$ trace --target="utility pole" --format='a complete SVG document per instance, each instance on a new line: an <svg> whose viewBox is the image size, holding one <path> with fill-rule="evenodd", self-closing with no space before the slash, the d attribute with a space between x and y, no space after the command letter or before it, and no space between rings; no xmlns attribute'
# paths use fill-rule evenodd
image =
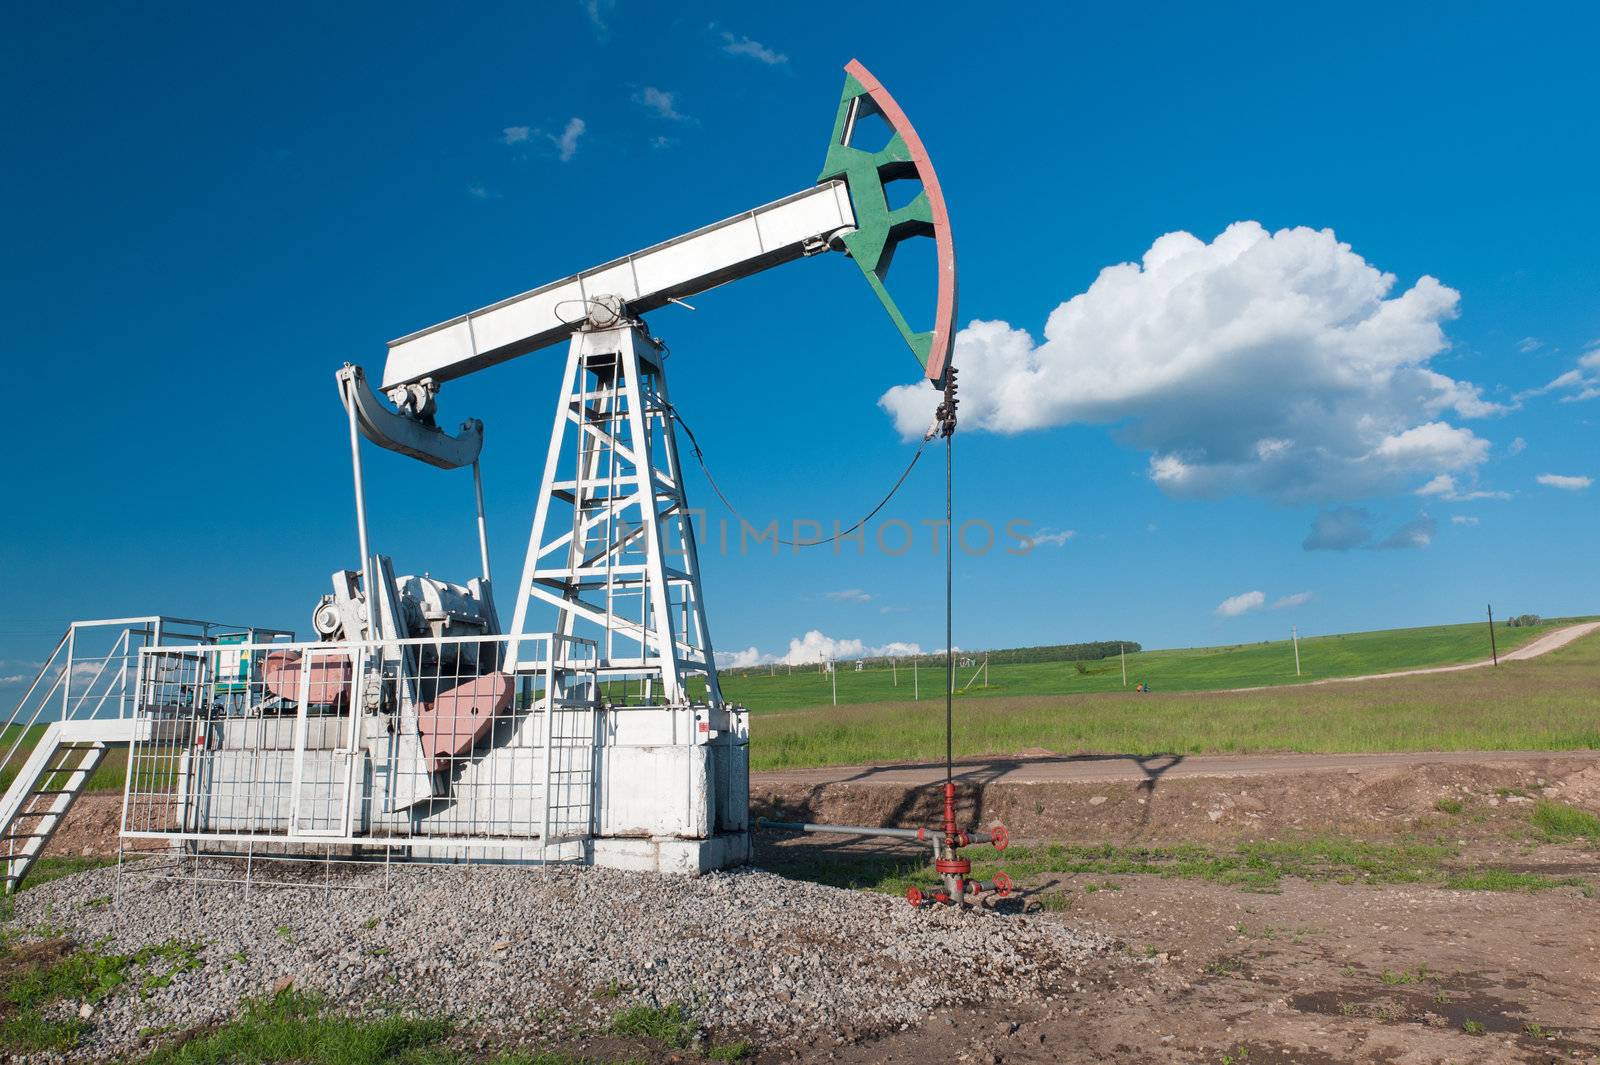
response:
<svg viewBox="0 0 1600 1065"><path fill-rule="evenodd" d="M834 706L837 706L837 675L836 662L829 662L830 667L829 671L832 679L832 701Z"/></svg>
<svg viewBox="0 0 1600 1065"><path fill-rule="evenodd" d="M918 684L917 661L914 657L913 662L914 701L921 699Z"/></svg>
<svg viewBox="0 0 1600 1065"><path fill-rule="evenodd" d="M1491 642L1491 649L1493 665L1497 667L1498 663L1498 659L1494 629L1494 624L1492 610L1492 604L1488 604L1487 610L1488 614L1488 623Z"/></svg>
<svg viewBox="0 0 1600 1065"><path fill-rule="evenodd" d="M891 666L894 686L898 687L897 670L897 660L891 656Z"/></svg>
<svg viewBox="0 0 1600 1065"><path fill-rule="evenodd" d="M1301 666L1298 645L1297 627L1292 625L1291 629L1297 677L1301 675Z"/></svg>
<svg viewBox="0 0 1600 1065"><path fill-rule="evenodd" d="M1119 643L1119 650L1121 662L1122 680L1122 684L1125 688L1127 684L1126 663L1126 652L1125 643Z"/></svg>

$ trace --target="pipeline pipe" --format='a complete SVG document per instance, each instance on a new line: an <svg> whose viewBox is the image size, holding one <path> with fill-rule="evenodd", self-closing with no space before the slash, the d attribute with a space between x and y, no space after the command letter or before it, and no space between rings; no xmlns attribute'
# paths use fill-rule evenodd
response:
<svg viewBox="0 0 1600 1065"><path fill-rule="evenodd" d="M476 519L482 578L485 583L491 582L489 551L487 541L485 511L483 491L479 461L475 458L472 464L472 468L476 509Z"/></svg>
<svg viewBox="0 0 1600 1065"><path fill-rule="evenodd" d="M924 829L908 829L773 821L763 818L757 818L757 831L765 829L820 834L841 834L875 836L930 842L933 835Z"/></svg>
<svg viewBox="0 0 1600 1065"><path fill-rule="evenodd" d="M996 850L1005 850L1009 841L1008 832L1000 825L989 831L962 832L961 836L965 841L962 846L970 844L992 844Z"/></svg>
<svg viewBox="0 0 1600 1065"><path fill-rule="evenodd" d="M912 906L920 907L926 904L937 904L942 905L955 904L962 905L975 904L982 894L992 894L999 898L1007 898L1015 889L1015 884L1007 874L1000 872L990 881L965 880L962 884L962 894L953 896L947 887L926 890L913 886L906 890L905 897Z"/></svg>
<svg viewBox="0 0 1600 1065"><path fill-rule="evenodd" d="M818 834L852 834L906 839L932 843L939 837L939 831L925 828L909 829L773 821L765 818L757 818L757 830L791 831ZM1004 850L1008 843L1008 834L1002 825L994 825L990 831L956 832L955 847L962 847L974 844L991 844L998 850Z"/></svg>
<svg viewBox="0 0 1600 1065"><path fill-rule="evenodd" d="M1003 872L997 872L994 879L986 882L974 881L968 881L968 888L981 893L993 893L1002 898L1009 896L1016 886L1010 877Z"/></svg>

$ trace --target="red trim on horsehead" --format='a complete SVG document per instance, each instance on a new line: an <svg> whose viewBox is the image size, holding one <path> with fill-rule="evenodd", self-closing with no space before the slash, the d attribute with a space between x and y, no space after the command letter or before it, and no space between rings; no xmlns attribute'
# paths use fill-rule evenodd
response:
<svg viewBox="0 0 1600 1065"><path fill-rule="evenodd" d="M932 211L938 263L938 291L932 340L926 370L927 379L935 383L942 379L952 350L957 310L957 277L955 253L948 212L939 182L927 150L904 112L888 91L858 60L852 59L844 70L860 83L880 109L891 126L905 141Z"/></svg>

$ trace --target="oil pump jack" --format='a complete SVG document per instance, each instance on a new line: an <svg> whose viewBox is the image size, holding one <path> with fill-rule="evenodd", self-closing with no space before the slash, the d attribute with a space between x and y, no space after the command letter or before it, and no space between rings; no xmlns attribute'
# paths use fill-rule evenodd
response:
<svg viewBox="0 0 1600 1065"><path fill-rule="evenodd" d="M688 676L704 677L706 711L719 715L723 706L699 582L699 564L687 510L661 343L642 321L645 313L796 260L840 251L855 261L935 388L946 387L956 311L956 264L946 205L928 154L897 102L861 64L852 60L818 183L802 191L393 341L379 387L392 410L372 391L361 368L348 365L338 376L351 420L371 442L446 469L475 463L482 444L482 424L468 420L454 437L437 428L435 416L441 385L565 341L569 352L510 632L525 633L531 605L555 608L558 632L597 631L603 642L601 676L637 680L667 704L688 705ZM898 245L912 238L932 238L937 250L937 298L930 328L912 328L884 284ZM855 146L858 123L879 114L894 132L887 145L872 152ZM890 209L885 186L898 181L921 182L921 192L899 209ZM458 593L475 604L487 601L481 586ZM336 586L333 606L349 600L351 584ZM576 447L576 464L569 476L562 461ZM363 566L370 567L360 506ZM374 587L374 573L365 572L362 587Z"/></svg>
<svg viewBox="0 0 1600 1065"><path fill-rule="evenodd" d="M340 387L354 424L374 443L442 467L476 463L482 427L471 420L452 438L432 422L442 384L566 341L568 353L539 496L512 615L510 665L533 608L554 609L558 635L591 634L600 643L599 677L638 686L641 706L684 718L696 736L744 733L743 714L722 697L700 582L700 566L687 504L662 345L644 324L644 313L799 259L840 252L853 259L935 388L946 392L930 434L948 436L955 428L954 371L950 363L957 306L956 260L947 206L928 152L897 102L859 61L850 62L821 173L810 188L391 342L380 388L395 409L383 407L356 366L340 371ZM885 285L897 247L914 238L935 243L937 291L932 322L924 329L913 328ZM952 788L947 788L944 823L931 837L946 890L931 897L960 902L970 885L956 849L970 840L1004 844L1004 831L966 834L955 826ZM872 151L857 144L864 119L879 115L893 132L887 144ZM922 188L903 206L891 209L887 187L899 181L918 182ZM489 615L487 551L482 583L464 592ZM386 568L363 547L364 588ZM703 696L691 694L689 677L702 678ZM341 603L349 580L336 580Z"/></svg>
<svg viewBox="0 0 1600 1065"><path fill-rule="evenodd" d="M194 848L321 845L460 858L492 851L499 860L573 860L616 867L695 872L749 860L747 724L745 710L724 700L708 624L662 343L644 323L646 313L794 261L840 254L853 260L941 398L929 437L948 444L956 425L952 347L957 309L956 258L944 195L926 149L897 102L860 62L850 62L820 175L802 191L391 341L376 388L360 366L347 364L336 375L350 436L360 568L339 571L313 611L314 644L212 634L186 648L158 639L137 651L137 693L128 720L71 723L98 745L131 744L123 836L165 838ZM511 591L511 624L504 629L493 599L479 463L485 427L469 418L452 434L438 424L448 383L565 342L567 356L522 571ZM361 439L443 470L472 468L481 574L464 584L396 573L389 557L372 550L367 525ZM976 841L1004 846L1004 831L962 832L947 772L943 823L935 829L872 830L932 841L944 889L927 897L960 904L977 885L956 850ZM906 240L934 241L937 285L932 321L913 327L885 285L896 251ZM44 777L15 783L1 813L17 818ZM881 148L861 144L862 124L878 115L893 133ZM893 208L886 188L900 181L921 184L914 197ZM540 615L555 619L549 633L529 628Z"/></svg>

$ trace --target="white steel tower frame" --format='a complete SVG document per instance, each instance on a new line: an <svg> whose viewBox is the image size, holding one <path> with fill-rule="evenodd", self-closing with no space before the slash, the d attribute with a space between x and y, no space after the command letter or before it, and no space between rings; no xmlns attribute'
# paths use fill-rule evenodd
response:
<svg viewBox="0 0 1600 1065"><path fill-rule="evenodd" d="M687 505L664 364L665 348L637 321L573 332L512 624L512 657L518 638L527 632L529 605L539 604L556 609L555 633L594 639L599 647L601 680L639 680L644 704L687 708L693 702L687 680L696 674L705 678L704 704L718 712L724 708L703 601L692 514Z"/></svg>

